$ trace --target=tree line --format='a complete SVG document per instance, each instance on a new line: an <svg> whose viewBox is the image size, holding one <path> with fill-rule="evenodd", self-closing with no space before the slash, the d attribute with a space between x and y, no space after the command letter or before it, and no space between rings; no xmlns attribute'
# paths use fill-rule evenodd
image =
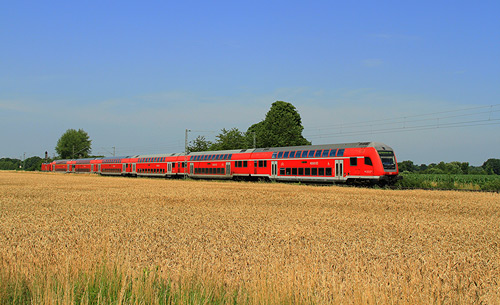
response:
<svg viewBox="0 0 500 305"><path fill-rule="evenodd" d="M399 170L401 173L405 173L436 174L454 174L477 175L500 175L500 159L496 159L492 158L487 160L480 166L472 166L467 162L460 162L456 161L447 163L443 162L437 163L415 165L412 161L405 161L398 163Z"/></svg>

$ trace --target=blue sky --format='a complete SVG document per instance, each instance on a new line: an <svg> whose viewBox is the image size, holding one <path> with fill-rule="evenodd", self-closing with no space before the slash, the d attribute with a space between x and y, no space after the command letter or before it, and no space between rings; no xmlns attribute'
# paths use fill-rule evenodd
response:
<svg viewBox="0 0 500 305"><path fill-rule="evenodd" d="M465 161L477 166L489 158L500 158L500 25L498 1L421 1L412 3L381 1L336 2L332 1L140 1L88 1L82 2L54 1L46 2L15 1L2 4L0 18L0 157L41 156L47 150L52 156L58 138L69 128L84 129L93 141L93 153L111 155L114 146L118 155L144 153L181 152L184 147L184 129L191 128L190 139L200 134L212 139L220 129L236 127L244 131L251 125L262 120L273 101L284 100L295 105L302 117L305 136L315 144L366 141L370 140L383 142L393 147L400 160L412 160L418 163Z"/></svg>

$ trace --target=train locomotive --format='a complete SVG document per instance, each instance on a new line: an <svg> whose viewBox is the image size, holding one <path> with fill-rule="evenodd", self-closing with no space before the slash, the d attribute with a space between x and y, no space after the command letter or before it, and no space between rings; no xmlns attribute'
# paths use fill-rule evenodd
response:
<svg viewBox="0 0 500 305"><path fill-rule="evenodd" d="M303 182L360 184L376 184L380 185L393 184L400 178L395 154L392 148L382 143L376 142L358 142L350 143L286 147L199 152L146 155L81 159L71 160L56 160L52 162L42 164L42 171L73 173L94 173L102 175L158 177L185 177L209 179L260 180Z"/></svg>

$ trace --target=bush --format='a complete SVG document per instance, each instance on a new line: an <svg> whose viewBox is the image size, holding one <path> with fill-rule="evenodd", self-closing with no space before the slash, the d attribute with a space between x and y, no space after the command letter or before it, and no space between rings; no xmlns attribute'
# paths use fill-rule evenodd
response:
<svg viewBox="0 0 500 305"><path fill-rule="evenodd" d="M493 191L500 192L500 179L496 179L498 180L491 180L486 182L481 186L481 190L489 191Z"/></svg>

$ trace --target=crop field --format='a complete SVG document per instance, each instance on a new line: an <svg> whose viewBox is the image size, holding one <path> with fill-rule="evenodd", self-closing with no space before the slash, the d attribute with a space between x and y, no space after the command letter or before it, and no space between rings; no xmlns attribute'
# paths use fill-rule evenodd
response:
<svg viewBox="0 0 500 305"><path fill-rule="evenodd" d="M404 178L398 182L396 186L411 188L432 189L452 189L484 191L489 191L500 192L500 175L471 175L449 174L431 174L409 173L404 173L400 176Z"/></svg>
<svg viewBox="0 0 500 305"><path fill-rule="evenodd" d="M500 194L441 191L367 189L289 184L103 177L87 174L30 173L0 171L0 303L41 304L195 304L211 303L276 304L500 304Z"/></svg>

